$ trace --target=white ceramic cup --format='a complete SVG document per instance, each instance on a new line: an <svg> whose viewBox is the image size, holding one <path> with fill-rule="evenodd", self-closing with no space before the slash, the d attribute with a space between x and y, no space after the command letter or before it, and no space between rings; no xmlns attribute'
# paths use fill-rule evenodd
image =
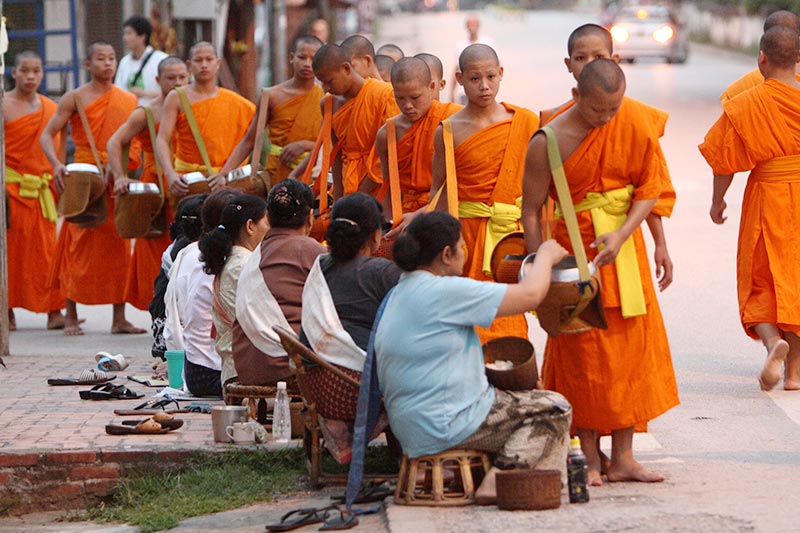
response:
<svg viewBox="0 0 800 533"><path fill-rule="evenodd" d="M232 439L235 444L251 444L255 442L255 433L253 427L249 424L245 422L237 422L226 428L226 433L230 439Z"/></svg>

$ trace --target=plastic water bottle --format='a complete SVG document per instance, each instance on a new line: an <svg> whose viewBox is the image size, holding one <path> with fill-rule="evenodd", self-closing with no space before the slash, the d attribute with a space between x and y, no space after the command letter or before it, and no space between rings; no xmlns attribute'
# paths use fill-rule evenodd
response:
<svg viewBox="0 0 800 533"><path fill-rule="evenodd" d="M580 438L575 437L570 440L570 448L567 459L567 471L570 503L584 503L589 501L589 494L587 488L587 459L581 448Z"/></svg>
<svg viewBox="0 0 800 533"><path fill-rule="evenodd" d="M286 388L286 382L281 381L277 383L277 392L275 402L273 409L273 422L272 426L273 440L276 443L288 443L291 438L291 422L289 400Z"/></svg>

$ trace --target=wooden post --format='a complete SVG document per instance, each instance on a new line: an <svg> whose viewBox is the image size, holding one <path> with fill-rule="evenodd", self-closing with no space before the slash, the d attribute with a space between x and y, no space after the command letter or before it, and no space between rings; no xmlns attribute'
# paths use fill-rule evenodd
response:
<svg viewBox="0 0 800 533"><path fill-rule="evenodd" d="M288 54L287 49L287 21L286 4L285 0L274 0L272 3L272 17L271 15L272 26L270 33L270 42L272 74L271 80L271 84L277 84L287 79L286 67Z"/></svg>
<svg viewBox="0 0 800 533"><path fill-rule="evenodd" d="M8 289L6 215L7 203L5 181L5 155L4 122L3 104L4 94L4 72L0 70L0 125L4 126L0 130L0 191L3 191L0 195L0 356L9 355L9 340ZM2 18L3 8L3 2L0 0L0 19Z"/></svg>

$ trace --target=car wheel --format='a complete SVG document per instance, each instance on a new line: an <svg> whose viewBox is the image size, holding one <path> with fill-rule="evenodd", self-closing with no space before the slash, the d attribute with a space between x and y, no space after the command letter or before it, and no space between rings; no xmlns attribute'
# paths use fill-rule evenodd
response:
<svg viewBox="0 0 800 533"><path fill-rule="evenodd" d="M687 61L688 57L688 48L686 47L679 51L678 55L672 56L668 56L666 59L667 63L672 64L683 64Z"/></svg>
<svg viewBox="0 0 800 533"><path fill-rule="evenodd" d="M635 60L636 59L632 57L628 57L623 59L624 62L629 64L633 64Z"/></svg>

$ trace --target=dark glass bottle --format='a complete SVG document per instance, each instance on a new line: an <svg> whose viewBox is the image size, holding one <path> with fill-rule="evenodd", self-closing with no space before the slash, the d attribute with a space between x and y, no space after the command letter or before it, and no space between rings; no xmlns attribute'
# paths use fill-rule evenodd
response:
<svg viewBox="0 0 800 533"><path fill-rule="evenodd" d="M589 501L589 494L587 488L587 459L581 448L580 439L576 437L571 439L567 462L567 472L570 503L584 503Z"/></svg>

